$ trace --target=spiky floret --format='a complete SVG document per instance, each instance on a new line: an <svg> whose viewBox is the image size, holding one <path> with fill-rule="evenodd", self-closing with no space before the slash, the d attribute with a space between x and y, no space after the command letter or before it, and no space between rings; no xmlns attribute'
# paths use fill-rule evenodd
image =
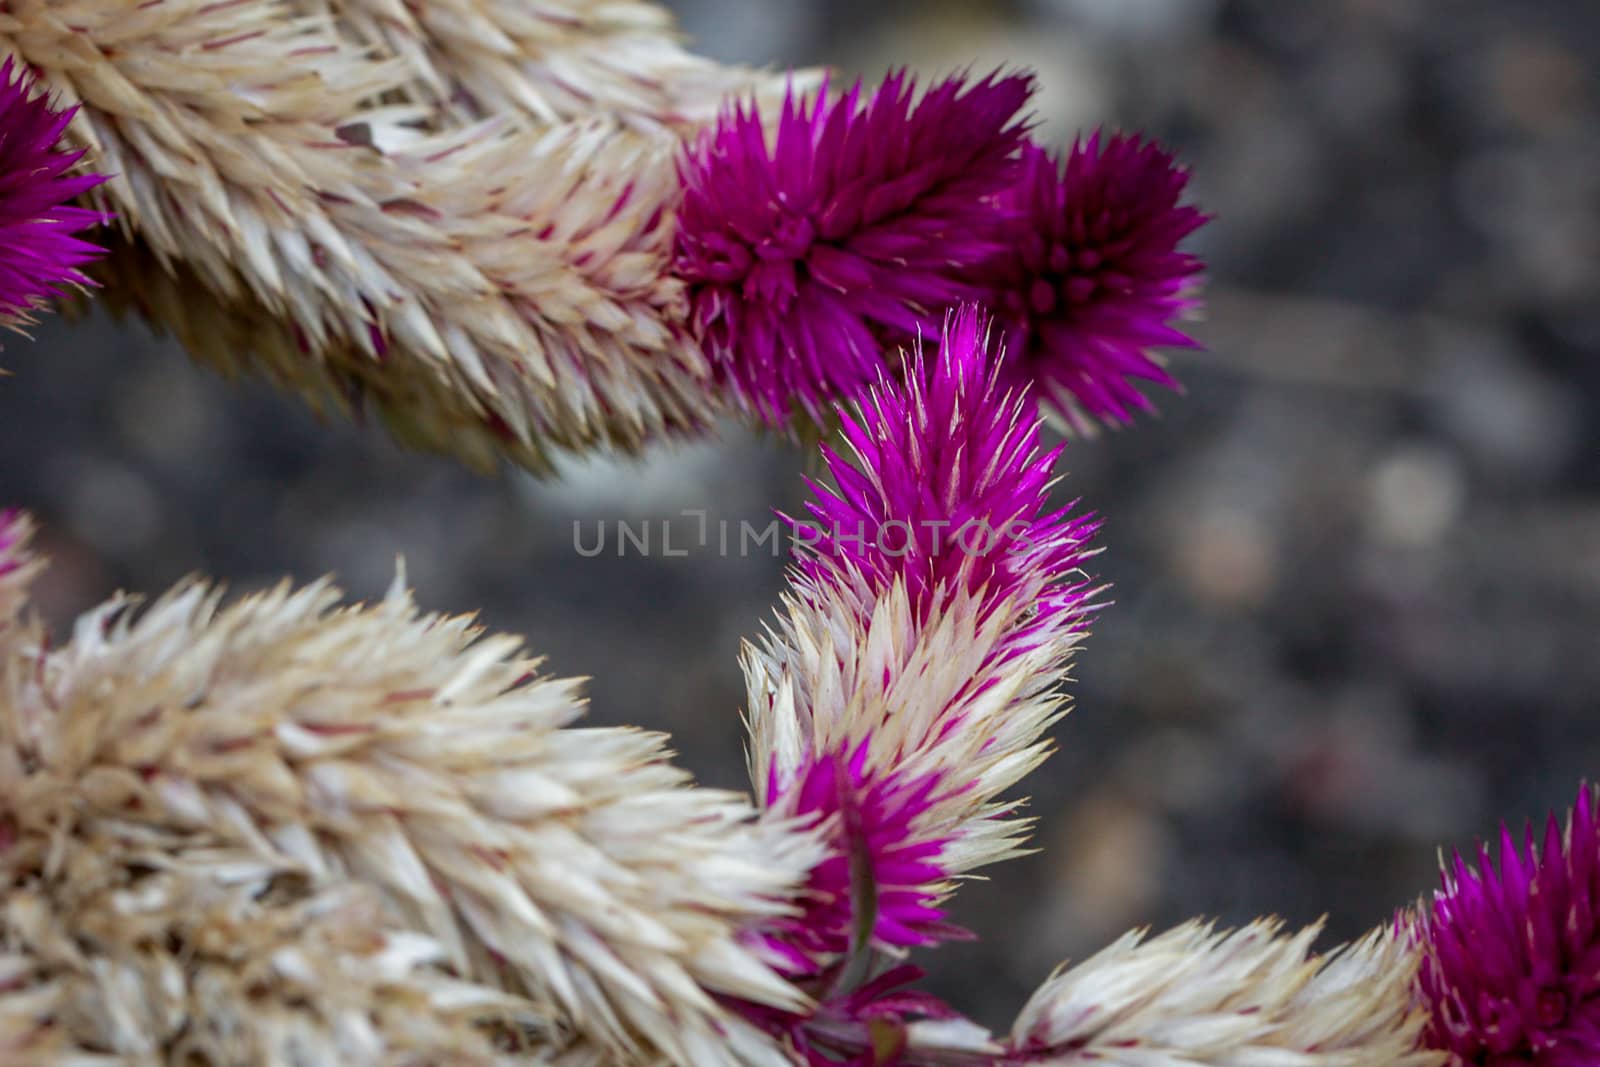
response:
<svg viewBox="0 0 1600 1067"><path fill-rule="evenodd" d="M105 221L101 212L69 204L105 179L98 174L75 172L85 153L63 148L60 143L75 109L59 109L37 88L30 74L9 55L0 66L0 326L25 324L31 314L68 287L90 284L80 268L102 251L76 234Z"/></svg>
<svg viewBox="0 0 1600 1067"><path fill-rule="evenodd" d="M318 945L298 942L293 910L353 882L381 908L385 930L437 945L437 957L457 978L489 992L490 1020L541 1043L578 1037L621 1060L650 1054L680 1065L736 1062L725 1031L734 1021L718 996L802 1011L807 1000L744 945L740 930L787 914L787 902L822 856L812 834L755 820L745 797L697 788L665 760L661 737L634 730L571 728L583 709L574 682L540 677L510 637L479 638L469 619L420 616L399 585L374 607L336 608L339 594L326 583L254 595L224 609L214 589L188 582L137 615L120 598L82 618L70 643L52 652L38 631L6 642L0 701L0 891L16 924L18 892L37 903L39 941L79 946L71 989L77 1007L54 1022L94 1048L110 1027L170 1036L173 1016L119 1018L123 998L209 1026L255 1024L212 998L213 981L185 962L207 956L216 929L189 906L209 900L252 930L279 931L239 966L268 980L297 950L335 967ZM330 997L352 995L330 971L312 981L296 970L300 990L327 983ZM26 972L44 982L67 974L59 962ZM34 928L15 927L2 940L8 946ZM423 986L440 976L423 957ZM6 1004L22 1004L8 982Z"/></svg>
<svg viewBox="0 0 1600 1067"><path fill-rule="evenodd" d="M1038 990L1018 1016L1002 1064L1094 1065L1098 1067L1220 1067L1250 1063L1329 1067L1439 1067L1439 1054L1416 1048L1423 1017L1410 1006L1406 991L1416 971L1416 958L1402 938L1382 929L1328 957L1310 952L1319 930L1314 926L1285 938L1277 921L1266 920L1226 934L1194 921L1147 941L1141 932L1130 933L1078 966L1057 973Z"/></svg>
<svg viewBox="0 0 1600 1067"><path fill-rule="evenodd" d="M1497 866L1486 844L1480 845L1475 868L1457 853L1442 871L1443 888L1422 909L1416 928L1423 960L1417 981L1418 999L1430 1012L1425 1044L1448 1052L1451 1065L1569 1067L1600 1062L1600 827L1593 788L1583 786L1564 826L1551 813L1541 840L1529 826L1522 844L1502 825Z"/></svg>
<svg viewBox="0 0 1600 1067"><path fill-rule="evenodd" d="M822 532L803 553L777 627L744 657L753 740L750 766L762 804L781 818L810 818L826 826L834 853L810 875L811 904L801 917L769 928L769 949L793 974L825 971L838 956L870 949L891 952L951 936L939 907L957 875L1016 853L1027 824L1005 818L1015 805L996 798L1048 754L1042 733L1066 708L1055 688L1081 632L1091 592L1078 566L1088 557L1092 521L1045 508L1055 455L1043 455L1024 399L1001 394L984 343L983 322L970 310L951 318L937 357L913 350L902 383L885 376L846 424L857 465L828 453L838 492L820 490L813 513ZM971 545L941 529L936 540L890 544L879 534L895 514L942 524L989 521L1009 535L1005 543Z"/></svg>
<svg viewBox="0 0 1600 1067"><path fill-rule="evenodd" d="M1017 116L1031 92L1030 78L995 74L969 85L961 76L941 81L917 99L915 83L903 73L893 73L866 99L859 82L841 96L787 97L771 141L757 105L737 105L699 139L680 166L685 195L679 213L673 270L688 286L690 324L722 377L754 413L774 425L798 414L821 422L835 402L853 400L877 380L892 345L921 331L936 331L944 308L977 292L968 274L998 253L995 198L1011 180L1026 131Z"/></svg>
<svg viewBox="0 0 1600 1067"><path fill-rule="evenodd" d="M1175 388L1178 384L1152 350L1158 346L1195 347L1193 340L1170 323L1200 305L1196 293L1202 264L1196 256L1179 250L1180 243L1207 220L1197 208L1180 203L1189 176L1162 147L1133 135L1096 133L1073 144L1063 163L1034 144L1024 150L1018 179L1003 198L1008 238L1003 252L985 266L990 301L1005 329L1008 383L1033 382L1038 400L1079 432L1092 432L1096 421L1128 422L1135 411L1153 407L1134 383L1141 380Z"/></svg>
<svg viewBox="0 0 1600 1067"><path fill-rule="evenodd" d="M986 317L970 305L945 318L936 352L929 353L920 340L910 349L900 386L880 371L877 385L852 415L844 414L842 435L851 452L848 458L824 446L824 463L837 488L813 484L815 500L806 504L812 521L797 524L801 571L810 583L854 584L858 575L879 591L898 578L920 604L961 587L999 601L1026 590L1049 612L1082 613L1086 596L1079 569L1097 524L1093 516L1071 516L1071 507L1051 511L1047 502L1061 450L1041 447L1038 418L1025 395L1026 385L1007 382L1005 357L996 353Z"/></svg>

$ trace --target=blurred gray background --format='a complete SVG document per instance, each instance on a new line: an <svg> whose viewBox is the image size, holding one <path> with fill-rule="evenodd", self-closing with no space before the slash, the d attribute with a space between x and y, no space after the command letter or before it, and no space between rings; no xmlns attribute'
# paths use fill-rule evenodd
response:
<svg viewBox="0 0 1600 1067"><path fill-rule="evenodd" d="M962 890L953 917L983 938L925 955L937 990L987 1023L1002 1024L1059 959L1086 955L1129 926L1209 915L1233 924L1270 911L1298 923L1329 915L1330 941L1356 935L1435 883L1435 851L1569 803L1579 780L1600 768L1600 7L1587 0L1328 0L1033 0L1026 2L674 0L702 50L733 60L832 65L873 78L901 63L928 74L1009 64L1038 70L1041 137L1058 143L1100 123L1143 128L1192 165L1194 198L1217 217L1194 245L1212 265L1206 353L1178 361L1189 394L1159 397L1162 417L1068 450L1064 493L1105 515L1101 569L1115 595L1079 658L1075 711L1056 732L1061 752L1028 782L1043 851ZM737 643L767 618L783 580L771 554L580 558L572 528L702 509L734 525L799 505L802 455L731 431L713 445L655 453L642 464L576 464L561 485L477 477L445 461L399 451L375 431L322 423L260 385L226 383L139 328L96 319L44 325L35 345L7 340L0 401L0 501L34 509L55 562L40 593L58 623L120 587L154 591L199 568L243 588L335 571L354 595L379 594L402 553L423 603L525 634L558 673L592 675L593 720L669 729L685 762L710 784L743 787Z"/></svg>

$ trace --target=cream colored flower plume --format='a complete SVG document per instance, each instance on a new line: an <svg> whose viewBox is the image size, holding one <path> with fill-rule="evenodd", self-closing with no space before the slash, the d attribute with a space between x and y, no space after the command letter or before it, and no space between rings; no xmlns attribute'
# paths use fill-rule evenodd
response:
<svg viewBox="0 0 1600 1067"><path fill-rule="evenodd" d="M714 120L728 97L754 95L770 102L780 99L789 78L738 66L726 66L684 50L671 12L655 3L627 0L433 0L421 4L384 0L297 0L304 10L331 12L357 37L403 58L415 73L407 94L454 117L512 116L531 124L546 124L599 113L614 113L630 124L690 126ZM802 73L800 82L810 84L816 76Z"/></svg>
<svg viewBox="0 0 1600 1067"><path fill-rule="evenodd" d="M480 637L468 619L420 616L399 584L373 607L341 608L330 584L276 589L224 607L215 589L189 581L142 611L120 598L83 617L66 645L51 651L34 623L6 639L0 698L0 874L8 980L0 985L0 1039L95 1051L149 1049L173 1062L180 1047L231 1049L216 1062L381 1062L372 1058L258 1059L239 1050L295 1047L408 1053L382 1062L466 1062L425 1056L460 1039L484 1054L517 1041L552 1054L577 1042L593 1055L695 1064L781 1061L769 1040L746 1029L746 1055L724 1035L733 1023L721 998L801 1011L806 999L745 947L742 929L779 918L819 852L812 836L756 821L744 797L696 787L666 760L661 737L635 730L572 728L583 707L574 682L540 676L510 637Z"/></svg>
<svg viewBox="0 0 1600 1067"><path fill-rule="evenodd" d="M1418 963L1414 951L1388 931L1376 930L1355 944L1323 957L1310 952L1320 928L1314 925L1286 938L1276 920L1263 920L1227 934L1193 921L1150 940L1132 932L1084 963L1051 977L1032 997L1015 1022L1007 1055L1018 1063L1124 1067L1441 1067L1442 1055L1415 1047L1425 1019L1411 1004L1408 992Z"/></svg>
<svg viewBox="0 0 1600 1067"><path fill-rule="evenodd" d="M0 54L18 54L69 104L83 105L70 130L113 177L99 193L130 238L100 274L111 301L138 308L223 369L261 371L327 410L351 411L367 401L410 443L452 452L483 467L502 454L538 470L552 448L636 447L649 438L700 431L719 409L703 355L682 329L681 287L668 273L679 135L652 119L630 118L601 99L592 113L571 108L583 95L553 42L641 38L644 16L592 11L561 35L561 6L535 16L510 3L467 4L427 4L419 27L405 7L367 0L331 5L299 0L14 0L0 10ZM509 73L480 73L552 120L535 124L523 111L465 124L417 88L427 82L477 83L476 58L511 63L522 46L543 48L522 91ZM445 35L390 55L356 30L403 37L428 27Z"/></svg>

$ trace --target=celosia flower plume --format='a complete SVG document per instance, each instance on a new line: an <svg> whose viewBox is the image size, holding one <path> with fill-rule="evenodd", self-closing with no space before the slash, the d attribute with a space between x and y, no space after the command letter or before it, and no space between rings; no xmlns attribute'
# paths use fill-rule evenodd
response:
<svg viewBox="0 0 1600 1067"><path fill-rule="evenodd" d="M19 1053L119 1051L140 1062L474 1063L489 1059L488 1030L548 1052L577 1039L612 1064L643 1060L684 1065L783 1063L740 1048L739 1034L759 1051L768 1040L717 1003L729 996L773 1010L802 1011L808 999L762 962L741 931L791 912L788 901L822 855L813 833L757 820L746 797L696 787L665 759L661 737L638 730L573 727L584 708L575 682L543 676L510 637L481 638L469 619L420 615L399 582L379 604L343 608L330 584L275 589L224 607L216 590L188 581L140 613L121 597L81 618L70 641L53 648L37 619L5 617L31 567L22 551L26 529L16 517L0 520L0 571L0 994L0 1062L68 1062Z"/></svg>
<svg viewBox="0 0 1600 1067"><path fill-rule="evenodd" d="M90 284L80 269L101 250L76 234L103 221L101 212L73 206L69 203L105 179L93 173L73 173L85 153L63 149L59 142L76 109L57 109L45 94L37 90L32 77L9 57L0 66L0 325L16 325L27 320L32 312L71 286Z"/></svg>
<svg viewBox="0 0 1600 1067"><path fill-rule="evenodd" d="M1199 305L1195 292L1202 265L1197 257L1179 250L1179 244L1207 220L1197 208L1179 203L1189 176L1160 145L1129 135L1094 135L1073 145L1063 164L1033 144L1025 148L1019 178L1003 199L1008 208L1006 249L985 266L990 300L1005 328L1008 381L1034 382L1038 399L1078 431L1092 431L1095 421L1127 422L1135 410L1149 410L1152 405L1134 383L1141 380L1175 388L1177 383L1152 349L1158 346L1195 347L1193 340L1170 323Z"/></svg>
<svg viewBox="0 0 1600 1067"><path fill-rule="evenodd" d="M865 100L859 82L840 97L787 98L770 144L758 106L736 106L700 138L680 167L685 193L679 214L674 270L688 285L691 325L720 374L750 410L774 425L798 413L821 421L835 402L854 400L877 379L887 350L920 330L936 333L944 308L977 292L971 274L1000 250L995 199L1012 180L1026 128L1017 116L1032 91L1029 77L994 75L969 85L960 76L944 80L915 100L916 85L904 73L895 73Z"/></svg>
<svg viewBox="0 0 1600 1067"><path fill-rule="evenodd" d="M1286 938L1278 921L1266 920L1227 934L1193 921L1151 939L1133 932L1079 965L1059 972L1040 987L1018 1016L1005 1054L990 1062L1006 1065L1050 1064L1059 1067L1239 1067L1250 1064L1304 1067L1437 1067L1438 1056L1416 1046L1423 1018L1409 1003L1405 992L1417 966L1403 939L1381 930L1323 957L1310 951L1320 929L1314 925Z"/></svg>
<svg viewBox="0 0 1600 1067"><path fill-rule="evenodd" d="M857 461L826 453L838 491L819 490L809 529L821 532L803 552L778 630L746 657L753 735L752 770L762 802L777 817L811 819L826 827L833 853L810 873L808 906L800 916L764 927L770 957L794 975L826 973L840 957L870 951L892 954L953 936L941 907L961 873L1015 854L1027 823L1005 817L1014 806L995 798L1047 755L1041 732L1065 710L1056 686L1080 633L1092 591L1080 570L1095 523L1046 508L1055 455L1041 451L1027 399L1000 391L982 317L969 308L947 322L937 354L916 346L899 381L885 375L845 424ZM1005 537L967 538L959 530L968 521L991 525ZM905 515L898 538L888 532L891 515Z"/></svg>
<svg viewBox="0 0 1600 1067"><path fill-rule="evenodd" d="M1421 1001L1432 1013L1425 1037L1427 1046L1449 1052L1451 1067L1574 1067L1600 1063L1600 827L1594 790L1583 787L1564 827L1552 813L1540 839L1530 825L1522 845L1502 826L1497 866L1486 844L1480 845L1475 868L1458 854L1445 866L1442 888L1424 909L1417 930L1424 956L1416 987Z"/></svg>

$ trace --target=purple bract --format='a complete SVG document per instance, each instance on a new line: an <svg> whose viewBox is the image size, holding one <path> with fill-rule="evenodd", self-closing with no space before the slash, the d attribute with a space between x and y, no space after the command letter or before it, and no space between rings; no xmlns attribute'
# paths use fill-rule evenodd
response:
<svg viewBox="0 0 1600 1067"><path fill-rule="evenodd" d="M0 325L16 325L68 286L90 284L79 268L102 251L74 234L104 221L101 212L71 206L67 203L104 180L100 175L70 173L84 153L64 151L57 146L76 109L56 110L47 97L35 93L32 79L9 58L0 67Z"/></svg>

